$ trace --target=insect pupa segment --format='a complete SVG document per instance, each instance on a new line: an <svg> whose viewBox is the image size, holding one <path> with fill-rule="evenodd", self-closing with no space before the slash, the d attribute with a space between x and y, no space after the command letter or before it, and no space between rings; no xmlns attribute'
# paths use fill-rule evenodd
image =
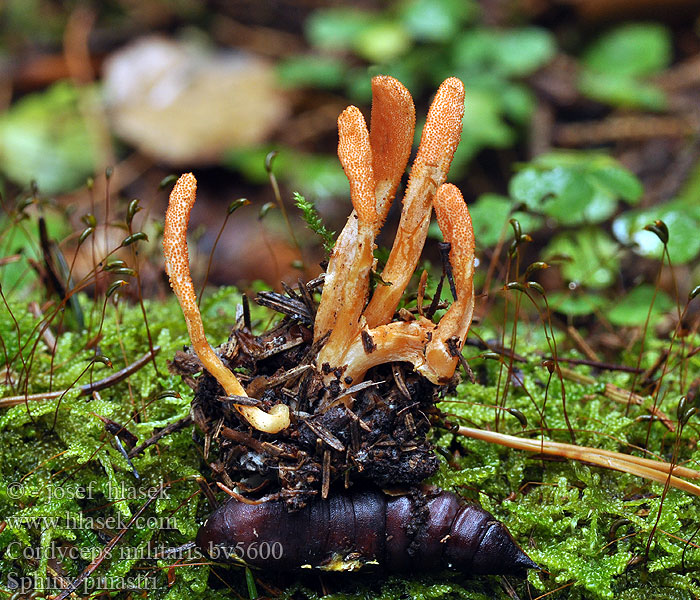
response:
<svg viewBox="0 0 700 600"><path fill-rule="evenodd" d="M473 504L465 504L453 493L428 491L419 501L409 496L389 497L374 488L333 494L326 500L316 499L300 510L288 513L284 502L277 501L249 504L230 499L213 513L197 534L196 544L208 557L221 562L236 562L255 567L288 570L311 567L335 571L355 570L367 565L375 565L388 572L429 571L450 567L467 574L522 574L536 565L515 542L507 529L488 512ZM248 547L258 549L265 546L278 548L279 552L247 552Z"/></svg>

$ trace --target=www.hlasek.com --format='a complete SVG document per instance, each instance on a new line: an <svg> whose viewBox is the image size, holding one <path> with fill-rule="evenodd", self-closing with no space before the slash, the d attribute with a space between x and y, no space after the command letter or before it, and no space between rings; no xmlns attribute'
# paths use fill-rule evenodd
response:
<svg viewBox="0 0 700 600"><path fill-rule="evenodd" d="M87 577L81 582L75 592L86 596L94 592L103 591L133 591L154 590L158 589L156 577L141 574L133 576L109 576ZM67 583L65 579L57 577L48 577L38 578L10 573L7 580L8 589L20 594L29 594L35 591L56 592L63 591L66 587Z"/></svg>
<svg viewBox="0 0 700 600"><path fill-rule="evenodd" d="M129 525L131 529L147 529L174 530L178 529L176 517L138 516L133 521L124 519L119 515L106 516L100 515L91 516L80 513L67 512L61 516L54 515L48 516L35 515L29 516L11 516L4 518L9 527L18 528L22 527L42 531L52 528L59 528L73 530L82 530L87 529L100 530L104 529L119 530L124 529Z"/></svg>

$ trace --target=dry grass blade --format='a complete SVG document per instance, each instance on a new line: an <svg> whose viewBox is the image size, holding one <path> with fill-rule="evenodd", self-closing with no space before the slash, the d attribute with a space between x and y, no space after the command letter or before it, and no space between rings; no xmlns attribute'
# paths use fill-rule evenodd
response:
<svg viewBox="0 0 700 600"><path fill-rule="evenodd" d="M668 480L672 486L700 497L700 486L681 480L677 475L693 478L700 478L700 472L661 461L656 461L594 448L543 440L526 439L499 433L464 427L460 427L458 431L459 435L522 450L567 458L590 463L603 467L629 473L665 484Z"/></svg>

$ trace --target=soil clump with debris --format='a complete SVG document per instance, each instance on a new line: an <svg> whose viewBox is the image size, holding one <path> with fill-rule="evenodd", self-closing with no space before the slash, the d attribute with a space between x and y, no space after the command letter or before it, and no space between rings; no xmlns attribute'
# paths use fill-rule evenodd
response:
<svg viewBox="0 0 700 600"><path fill-rule="evenodd" d="M324 384L324 378L312 365L318 351L313 343L313 316L316 308L312 295L317 280L294 290L288 288L286 295L264 292L255 300L286 314L278 325L260 335L253 335L248 319L241 315L227 342L217 349L226 367L232 369L252 397L230 399L215 379L205 371L196 381L192 376L202 370L202 365L191 350L177 353L171 365L172 371L184 376L196 391L192 404L192 414L199 431L195 436L216 480L252 499L283 498L291 509L302 508L312 497L326 497L331 486L350 486L352 482L367 482L383 488L416 486L436 472L439 463L428 437L432 425L441 419L435 403L442 386L435 386L405 363L384 364L370 370L360 384L348 387L341 369L337 369L330 384ZM284 432L273 435L252 428L232 405L246 402L265 410L279 403L287 405L296 417Z"/></svg>

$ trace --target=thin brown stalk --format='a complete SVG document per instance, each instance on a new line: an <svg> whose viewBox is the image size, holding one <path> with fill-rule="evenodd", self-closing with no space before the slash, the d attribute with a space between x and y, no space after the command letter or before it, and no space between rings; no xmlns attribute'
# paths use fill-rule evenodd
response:
<svg viewBox="0 0 700 600"><path fill-rule="evenodd" d="M126 367L115 373L96 382L80 386L80 391L79 396L85 396L90 395L95 391L100 391L118 383L137 371L150 362L160 350L160 346L155 346L152 351L150 350L137 360ZM11 396L0 399L0 408L7 408L30 401L36 401L56 399L66 394L70 390L59 390L57 391L34 394Z"/></svg>
<svg viewBox="0 0 700 600"><path fill-rule="evenodd" d="M663 462L595 448L542 440L527 439L494 432L465 427L460 427L458 431L459 435L522 450L587 462L602 467L629 473L664 484L669 480L672 486L700 497L700 486L686 481L671 473L696 479L700 478L700 472Z"/></svg>

